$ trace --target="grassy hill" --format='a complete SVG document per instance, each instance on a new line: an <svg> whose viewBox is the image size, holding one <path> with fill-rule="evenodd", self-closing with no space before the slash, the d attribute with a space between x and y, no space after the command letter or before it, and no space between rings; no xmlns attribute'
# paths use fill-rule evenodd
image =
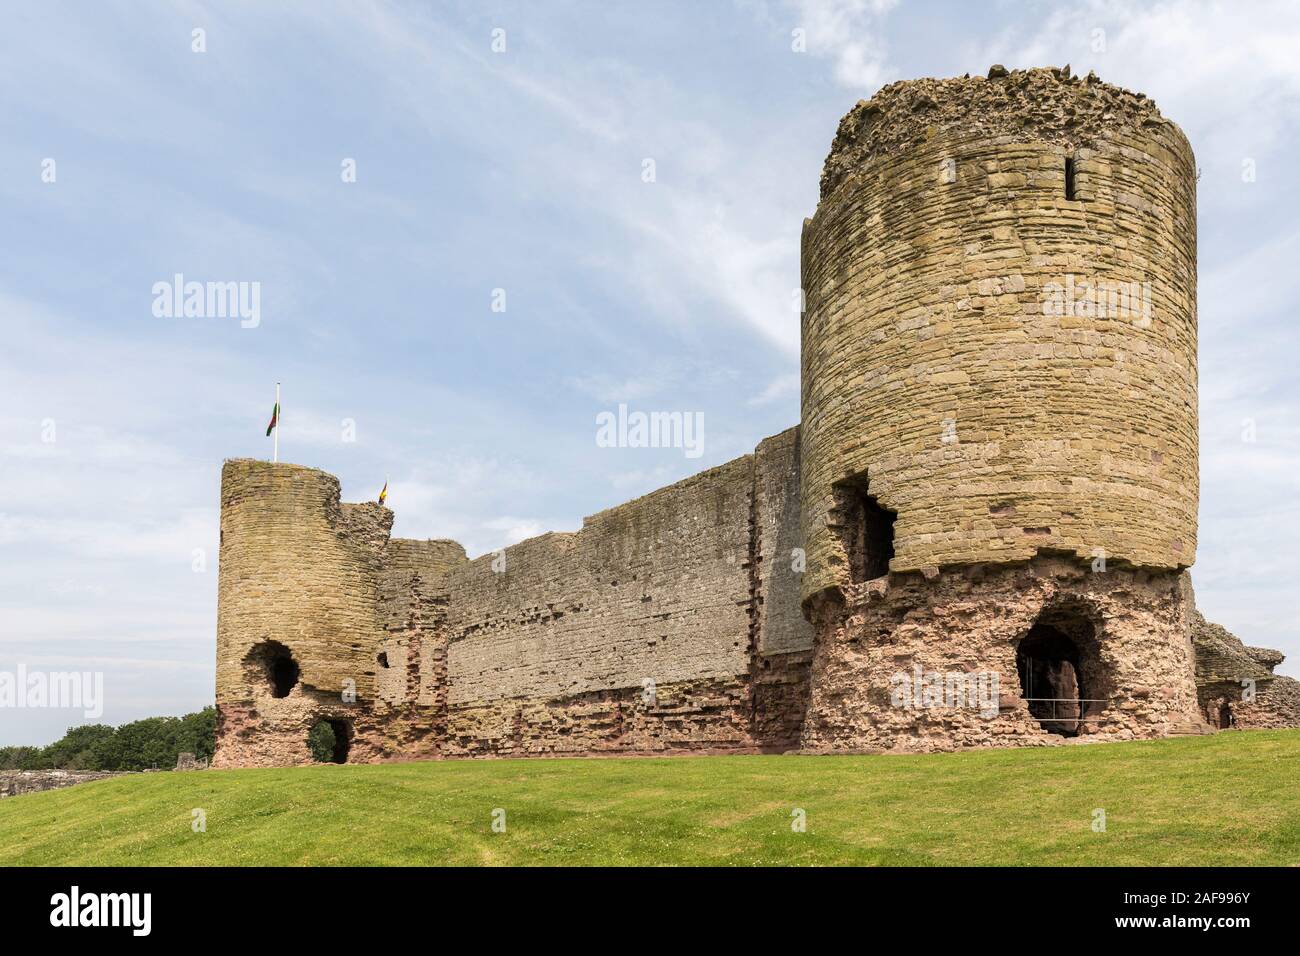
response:
<svg viewBox="0 0 1300 956"><path fill-rule="evenodd" d="M825 757L773 756L642 759L464 761L134 775L0 801L0 864L265 864L274 865L387 864L1207 864L1300 864L1300 731L1256 731L1138 743L912 756ZM793 809L806 811L806 833L791 831ZM506 832L492 832L492 813L505 809ZM194 808L206 813L206 832L192 832ZM1106 832L1091 829L1096 808L1105 809Z"/></svg>

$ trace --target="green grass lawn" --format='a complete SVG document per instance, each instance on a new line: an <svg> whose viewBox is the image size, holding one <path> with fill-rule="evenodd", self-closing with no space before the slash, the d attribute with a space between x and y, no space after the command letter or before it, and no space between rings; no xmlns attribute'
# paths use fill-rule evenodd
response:
<svg viewBox="0 0 1300 956"><path fill-rule="evenodd" d="M759 756L648 759L490 760L133 775L0 801L0 863L35 865L231 864L235 865L582 864L866 864L1201 865L1300 864L1300 731L1256 731L1136 743L912 756L815 757ZM191 830L194 807L206 812L206 833ZM792 832L793 809L806 811L806 832ZM493 810L505 809L506 832L492 832ZM1106 832L1091 829L1096 808L1105 809Z"/></svg>

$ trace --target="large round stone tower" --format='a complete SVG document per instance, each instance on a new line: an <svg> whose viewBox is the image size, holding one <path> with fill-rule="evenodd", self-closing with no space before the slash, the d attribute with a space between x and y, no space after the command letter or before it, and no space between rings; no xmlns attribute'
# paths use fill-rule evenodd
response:
<svg viewBox="0 0 1300 956"><path fill-rule="evenodd" d="M1196 710L1183 571L1195 559L1197 495L1195 163L1186 136L1144 96L1052 69L1008 72L996 66L987 76L890 84L844 117L823 170L820 204L803 233L802 520L807 556L801 597L818 630L806 741L809 747L933 749L976 743L1048 742L1074 736L1157 736L1181 729ZM936 680L967 689L997 685L997 706L961 704L956 693L923 699Z"/></svg>

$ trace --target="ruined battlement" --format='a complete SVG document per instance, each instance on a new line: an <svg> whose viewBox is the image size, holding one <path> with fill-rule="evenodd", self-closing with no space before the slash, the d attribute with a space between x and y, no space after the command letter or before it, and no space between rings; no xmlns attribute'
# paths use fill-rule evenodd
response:
<svg viewBox="0 0 1300 956"><path fill-rule="evenodd" d="M1097 146L1105 141L1155 133L1169 150L1172 161L1192 165L1191 146L1178 126L1161 115L1154 102L1144 95L1102 82L1093 72L1081 79L1066 67L1011 70L996 66L986 75L939 79L925 78L889 83L868 100L859 101L841 121L822 172L820 197L824 200L877 159L905 153L936 137L995 139L1007 143L1045 143L1070 151Z"/></svg>

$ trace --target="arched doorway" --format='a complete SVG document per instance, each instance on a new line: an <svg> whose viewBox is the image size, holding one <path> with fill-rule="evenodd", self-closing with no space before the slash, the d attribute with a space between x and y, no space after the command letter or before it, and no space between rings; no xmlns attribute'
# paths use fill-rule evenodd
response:
<svg viewBox="0 0 1300 956"><path fill-rule="evenodd" d="M346 763L350 749L351 733L350 721L342 718L325 718L317 721L309 731L307 741L308 750L318 762Z"/></svg>
<svg viewBox="0 0 1300 956"><path fill-rule="evenodd" d="M1016 663L1022 699L1026 701L1030 713L1046 731L1068 737L1088 732L1087 720L1100 714L1105 707L1106 682L1102 669L1095 625L1079 608L1061 606L1044 611L1017 646Z"/></svg>

